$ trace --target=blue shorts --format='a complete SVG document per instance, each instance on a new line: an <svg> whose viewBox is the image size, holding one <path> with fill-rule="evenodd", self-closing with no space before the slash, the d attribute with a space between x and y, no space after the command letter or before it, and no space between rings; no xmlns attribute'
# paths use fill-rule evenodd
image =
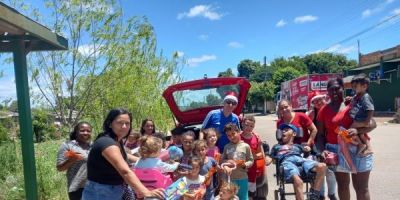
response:
<svg viewBox="0 0 400 200"><path fill-rule="evenodd" d="M373 156L372 154L362 157L358 155L357 154L357 146L350 144L348 146L350 156L351 156L354 165L357 173L371 171L373 167ZM339 145L337 144L326 144L326 150L333 152L338 154L339 162L340 163L336 166L330 167L334 172L338 172L351 173L351 169L349 165L347 165L347 163L344 157L342 152L339 151Z"/></svg>
<svg viewBox="0 0 400 200"><path fill-rule="evenodd" d="M287 157L283 160L282 165L284 169L284 176L286 181L290 181L293 177L295 175L301 176L300 175L301 173L299 167L297 166L302 166L303 169L306 175L309 175L311 170L319 163L313 160L306 159L302 157L298 156L290 156L288 157Z"/></svg>
<svg viewBox="0 0 400 200"><path fill-rule="evenodd" d="M238 196L240 200L248 200L248 180L247 178L245 179L240 179L232 180L232 182L236 184L237 186L238 184L239 190L236 195Z"/></svg>
<svg viewBox="0 0 400 200"><path fill-rule="evenodd" d="M122 199L123 191L124 193L123 185L112 185L102 184L92 181L88 180L83 191L82 198L82 200L111 200Z"/></svg>

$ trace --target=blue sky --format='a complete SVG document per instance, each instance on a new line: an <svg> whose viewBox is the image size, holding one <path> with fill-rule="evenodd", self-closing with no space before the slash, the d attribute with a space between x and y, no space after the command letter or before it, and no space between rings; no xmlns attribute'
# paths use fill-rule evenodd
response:
<svg viewBox="0 0 400 200"><path fill-rule="evenodd" d="M333 1L299 0L294 1L286 0L275 1L257 0L249 1L229 0L217 1L169 0L120 0L126 16L146 16L155 29L159 50L162 50L164 55L169 56L178 51L188 63L183 67L182 76L187 80L202 78L206 74L210 77L215 77L220 72L230 67L236 72L236 66L242 59L249 59L262 62L264 55L269 63L276 57L303 56L310 53L322 51L341 53L353 59L357 58L357 40L360 40L362 54L363 53L384 49L400 44L400 16L350 40L338 44L338 42L377 24L383 20L396 14L400 15L400 0L337 0ZM3 88L2 85L9 84L13 73L7 73L4 77L0 79L0 98L11 94L10 87Z"/></svg>

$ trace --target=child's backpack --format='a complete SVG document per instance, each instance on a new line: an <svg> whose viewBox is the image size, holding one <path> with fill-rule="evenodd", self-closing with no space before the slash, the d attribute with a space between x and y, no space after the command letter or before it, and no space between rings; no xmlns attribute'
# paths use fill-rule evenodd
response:
<svg viewBox="0 0 400 200"><path fill-rule="evenodd" d="M137 168L133 170L136 175L140 180L143 185L150 190L161 188L165 189L166 188L173 183L170 177L161 173L162 172L156 169L147 169ZM135 191L138 198L143 198L142 194L138 191Z"/></svg>

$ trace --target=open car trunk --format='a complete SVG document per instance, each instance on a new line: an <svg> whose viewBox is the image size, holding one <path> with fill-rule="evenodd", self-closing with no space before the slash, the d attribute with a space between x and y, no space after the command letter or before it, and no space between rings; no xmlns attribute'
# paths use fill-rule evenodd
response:
<svg viewBox="0 0 400 200"><path fill-rule="evenodd" d="M202 123L209 111L223 107L223 100L226 95L233 92L238 99L238 104L236 108L233 112L239 116L240 115L244 105L248 91L251 86L247 79L239 77L225 77L221 78L208 78L180 83L170 86L163 92L163 96L166 100L173 114L180 126L186 126L200 124Z"/></svg>

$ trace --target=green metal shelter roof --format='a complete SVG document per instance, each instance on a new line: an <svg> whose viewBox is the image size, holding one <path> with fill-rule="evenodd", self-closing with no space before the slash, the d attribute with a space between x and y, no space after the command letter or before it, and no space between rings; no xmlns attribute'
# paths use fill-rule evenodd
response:
<svg viewBox="0 0 400 200"><path fill-rule="evenodd" d="M0 52L12 52L13 50L12 41L18 39L24 39L26 46L29 51L36 51L59 50L68 50L68 41L63 37L56 34L46 27L27 17L23 15L14 9L10 7L5 4L0 2L0 40L1 44L0 48Z"/></svg>
<svg viewBox="0 0 400 200"><path fill-rule="evenodd" d="M0 52L12 52L13 54L16 88L17 94L19 125L20 125L21 145L24 172L25 198L31 200L38 200L36 171L35 158L33 140L33 131L31 113L27 64L26 57L29 52L34 51L43 51L64 50L68 50L68 41L63 37L56 34L46 27L23 15L16 10L0 2Z"/></svg>

